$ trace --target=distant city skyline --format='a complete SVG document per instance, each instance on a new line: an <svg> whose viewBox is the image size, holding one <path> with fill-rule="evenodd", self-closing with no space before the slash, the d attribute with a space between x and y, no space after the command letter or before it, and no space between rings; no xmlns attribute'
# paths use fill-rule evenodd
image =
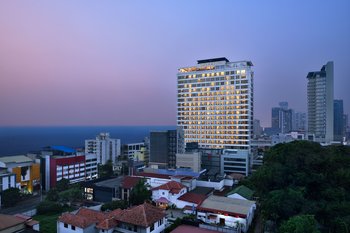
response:
<svg viewBox="0 0 350 233"><path fill-rule="evenodd" d="M174 2L154 1L100 1L64 1L56 2L38 1L1 1L0 9L0 126L47 125L176 125L177 69L201 59L225 57L232 61L251 60L254 66L254 118L259 119L264 127L271 126L271 108L281 101L288 101L290 108L300 112L307 112L307 75L309 71L318 70L328 61L334 61L334 99L343 99L344 114L350 114L350 96L347 89L350 85L348 66L350 62L350 1L253 1L247 2L217 1L178 1Z"/></svg>

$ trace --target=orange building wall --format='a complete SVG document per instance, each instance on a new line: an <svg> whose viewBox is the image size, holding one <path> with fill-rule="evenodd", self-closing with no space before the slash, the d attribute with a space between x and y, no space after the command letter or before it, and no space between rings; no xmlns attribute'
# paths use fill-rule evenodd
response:
<svg viewBox="0 0 350 233"><path fill-rule="evenodd" d="M16 183L20 183L22 187L23 186L27 186L28 191L31 192L33 191L33 181L35 180L40 181L40 164L32 164L34 165L30 166L30 180L28 181L22 181L21 183L21 168L19 167L14 168L13 167L12 172L16 174Z"/></svg>

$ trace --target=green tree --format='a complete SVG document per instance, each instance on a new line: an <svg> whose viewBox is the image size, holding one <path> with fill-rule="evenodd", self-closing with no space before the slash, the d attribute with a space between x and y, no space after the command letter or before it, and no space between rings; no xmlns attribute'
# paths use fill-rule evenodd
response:
<svg viewBox="0 0 350 233"><path fill-rule="evenodd" d="M124 200L118 200L114 201L108 202L102 205L101 208L102 211L110 210L111 211L117 209L126 209L128 206L127 202Z"/></svg>
<svg viewBox="0 0 350 233"><path fill-rule="evenodd" d="M321 232L317 229L317 222L314 217L313 215L299 215L291 218L280 226L279 231L281 233L317 233Z"/></svg>
<svg viewBox="0 0 350 233"><path fill-rule="evenodd" d="M41 215L44 214L56 214L62 212L62 207L59 203L51 201L46 201L46 200L42 202L36 207L37 211L37 214Z"/></svg>
<svg viewBox="0 0 350 233"><path fill-rule="evenodd" d="M108 160L106 164L104 165L99 165L98 170L99 178L104 178L113 176L114 172L113 174L113 165L111 160Z"/></svg>
<svg viewBox="0 0 350 233"><path fill-rule="evenodd" d="M59 193L59 198L60 202L64 203L68 203L69 204L75 201L83 200L82 199L83 193L80 187L75 186L77 187L74 187Z"/></svg>
<svg viewBox="0 0 350 233"><path fill-rule="evenodd" d="M46 200L50 201L54 201L54 202L59 200L59 194L56 188L52 188L47 192L46 199Z"/></svg>
<svg viewBox="0 0 350 233"><path fill-rule="evenodd" d="M142 204L146 201L149 201L151 198L152 193L151 192L148 188L148 186L142 178L135 186L132 190L130 194L130 205L137 205Z"/></svg>
<svg viewBox="0 0 350 233"><path fill-rule="evenodd" d="M6 207L10 207L15 205L19 202L21 198L20 191L18 188L14 188L10 187L12 188L7 189L2 192L2 197L1 197L3 205Z"/></svg>
<svg viewBox="0 0 350 233"><path fill-rule="evenodd" d="M337 232L337 228L346 229L350 224L350 188L350 147L340 146L332 146L324 147L317 143L305 141L295 141L290 143L278 144L270 149L264 156L264 164L253 175L243 182L255 191L261 202L261 210L265 218L276 222L277 228L284 221L296 215L313 215L323 231L328 232Z"/></svg>
<svg viewBox="0 0 350 233"><path fill-rule="evenodd" d="M68 189L69 189L69 183L70 183L68 179L62 178L64 179L60 179L62 180L57 181L56 186L57 191L60 192L64 191Z"/></svg>

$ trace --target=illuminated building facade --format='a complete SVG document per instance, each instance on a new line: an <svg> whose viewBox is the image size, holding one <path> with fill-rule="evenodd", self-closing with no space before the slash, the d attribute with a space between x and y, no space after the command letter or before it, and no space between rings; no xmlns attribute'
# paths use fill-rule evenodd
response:
<svg viewBox="0 0 350 233"><path fill-rule="evenodd" d="M0 157L0 168L7 169L8 172L15 174L15 179L16 187L20 188L21 191L25 193L32 193L35 189L39 189L40 185L40 164L35 162L30 158L26 156L22 155L15 156ZM12 180L9 182L11 183L14 181Z"/></svg>
<svg viewBox="0 0 350 233"><path fill-rule="evenodd" d="M249 143L253 134L253 74L251 61L245 61L231 62L225 58L213 58L215 59L199 60L196 66L180 68L177 75L177 125L184 129L185 143L197 142L200 148L219 148L245 150L251 149Z"/></svg>

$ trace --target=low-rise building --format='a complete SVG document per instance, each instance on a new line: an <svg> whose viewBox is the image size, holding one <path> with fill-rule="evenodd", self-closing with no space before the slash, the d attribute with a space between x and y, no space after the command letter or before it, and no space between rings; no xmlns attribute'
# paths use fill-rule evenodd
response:
<svg viewBox="0 0 350 233"><path fill-rule="evenodd" d="M197 208L197 219L198 219L208 224L218 224L224 226L231 227L237 229L239 229L243 232L247 232L251 224L253 219L256 206L255 201L250 201L239 199L212 195L203 201Z"/></svg>
<svg viewBox="0 0 350 233"><path fill-rule="evenodd" d="M26 156L22 155L18 155L16 156L12 156L0 157L0 167L5 169L9 172L15 174L16 180L16 187L20 188L22 192L32 193L34 189L40 187L40 164L35 162L30 158ZM5 176L10 177L10 183L13 183L12 179L13 176ZM3 185L7 185L7 181L3 179Z"/></svg>
<svg viewBox="0 0 350 233"><path fill-rule="evenodd" d="M6 168L0 168L0 208L2 204L2 192L10 188L15 188L17 187L16 182L16 175L13 173L8 172Z"/></svg>
<svg viewBox="0 0 350 233"><path fill-rule="evenodd" d="M120 198L123 200L129 201L130 195L133 188L140 182L142 178L140 177L129 176L125 176L120 184Z"/></svg>
<svg viewBox="0 0 350 233"><path fill-rule="evenodd" d="M187 191L186 186L185 186L178 182L174 181L171 181L165 184L164 184L152 189L152 200L157 203L157 205L163 208L165 208L168 206L174 205L179 208L184 208L182 207L178 207L178 198L185 194Z"/></svg>
<svg viewBox="0 0 350 233"><path fill-rule="evenodd" d="M104 232L108 233L117 232L123 232L127 233L132 232L148 233L150 232L158 233L164 231L166 221L165 216L165 212L161 209L145 202L144 204L136 206L123 210L119 209L108 212L102 212L85 208L82 208L75 212L62 214L58 219L57 224L57 232L60 233L80 232L85 233L100 233Z"/></svg>
<svg viewBox="0 0 350 233"><path fill-rule="evenodd" d="M201 156L202 156L200 152L191 152L193 153L187 152L189 153L176 154L176 167L179 168L186 168L190 169L195 172L200 172L201 170Z"/></svg>
<svg viewBox="0 0 350 233"><path fill-rule="evenodd" d="M70 183L75 183L87 180L86 179L86 172L85 155L76 155L45 155L41 160L41 164L44 176L43 177L43 186L45 190L49 190L50 188L55 187L57 182L64 178L64 179L68 179Z"/></svg>
<svg viewBox="0 0 350 233"><path fill-rule="evenodd" d="M224 149L223 152L221 160L221 173L223 174L238 173L248 176L249 172L250 164L249 152L248 150L244 150Z"/></svg>
<svg viewBox="0 0 350 233"><path fill-rule="evenodd" d="M15 216L11 215L0 214L0 232L6 233L15 232L19 232L24 230L25 228L25 224L26 220L23 219Z"/></svg>
<svg viewBox="0 0 350 233"><path fill-rule="evenodd" d="M120 199L120 188L119 188L122 181L123 177L118 177L114 178L101 180L98 180L88 181L83 184L82 185L84 189L84 195L85 199L100 202L111 202L109 201Z"/></svg>
<svg viewBox="0 0 350 233"><path fill-rule="evenodd" d="M243 185L239 185L241 186L238 186L228 193L227 192L226 197L233 198L241 199L246 200L252 200L253 198L254 191Z"/></svg>

